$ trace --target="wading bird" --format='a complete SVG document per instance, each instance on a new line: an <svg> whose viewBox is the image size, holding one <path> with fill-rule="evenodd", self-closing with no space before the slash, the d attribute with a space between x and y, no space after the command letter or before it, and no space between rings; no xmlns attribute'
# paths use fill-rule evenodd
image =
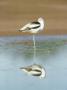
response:
<svg viewBox="0 0 67 90"><path fill-rule="evenodd" d="M29 32L33 34L33 36L34 48L35 50L35 36L34 35L38 32L43 30L44 28L44 23L45 25L44 20L44 19L40 17L40 18L37 19L39 20L32 22L31 22L22 27L19 31L22 32Z"/></svg>

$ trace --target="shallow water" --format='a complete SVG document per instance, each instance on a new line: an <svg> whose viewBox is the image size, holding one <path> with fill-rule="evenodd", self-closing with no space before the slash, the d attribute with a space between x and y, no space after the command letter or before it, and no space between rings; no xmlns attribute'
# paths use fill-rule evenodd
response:
<svg viewBox="0 0 67 90"><path fill-rule="evenodd" d="M18 36L16 37L0 37L0 90L42 90L40 89L45 90L66 90L67 88L67 36L57 36L59 37L53 36L54 37L48 36L39 36L41 37L37 36L36 39L36 56L35 60L33 59L34 53L33 43L32 40L32 36L28 37L30 36L26 36L22 37ZM46 71L46 77L44 79L40 79L36 77L26 75L26 74L19 69L20 67L30 65L35 63L43 65Z"/></svg>

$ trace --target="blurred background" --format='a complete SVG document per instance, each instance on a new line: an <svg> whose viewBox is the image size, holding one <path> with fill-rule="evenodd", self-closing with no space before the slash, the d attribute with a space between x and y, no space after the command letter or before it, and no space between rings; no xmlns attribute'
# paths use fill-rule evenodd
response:
<svg viewBox="0 0 67 90"><path fill-rule="evenodd" d="M29 33L22 33L18 32L18 28L19 29L24 25L31 21L37 20L39 17L43 17L46 23L46 29L42 32L39 34L52 35L62 35L67 34L67 0L0 0L0 35L24 35Z"/></svg>
<svg viewBox="0 0 67 90"><path fill-rule="evenodd" d="M67 0L0 0L0 90L42 90L67 90L67 34ZM40 34L35 36L36 44L36 51L33 47L33 43L32 36L28 33L22 33L18 31L21 27L29 22L33 21L38 19L39 17L43 17L46 23L46 25L45 29L41 32L37 34ZM37 78L36 77L28 76L19 69L20 67L27 66L34 64L34 63L42 65L45 68L46 72L46 78L41 80ZM35 58L34 60L34 56L35 54Z"/></svg>

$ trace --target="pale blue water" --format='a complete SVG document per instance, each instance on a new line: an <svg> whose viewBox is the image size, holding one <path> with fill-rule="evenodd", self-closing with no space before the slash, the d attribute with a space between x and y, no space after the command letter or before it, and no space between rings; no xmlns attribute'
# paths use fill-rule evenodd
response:
<svg viewBox="0 0 67 90"><path fill-rule="evenodd" d="M36 36L36 57L35 61L33 60L34 48L33 50L32 36L17 36L13 37L0 37L0 90L67 90L67 36ZM46 70L46 75L45 79L40 79L36 77L26 75L26 74L19 69L20 67L29 65L33 64L34 63L40 64L44 66Z"/></svg>

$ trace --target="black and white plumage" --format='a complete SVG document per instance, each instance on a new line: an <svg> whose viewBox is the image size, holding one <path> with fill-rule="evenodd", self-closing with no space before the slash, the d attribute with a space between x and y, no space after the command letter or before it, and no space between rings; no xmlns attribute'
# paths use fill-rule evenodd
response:
<svg viewBox="0 0 67 90"><path fill-rule="evenodd" d="M40 78L40 79L45 77L46 73L45 69L40 65L36 64L33 64L33 65L25 67L21 67L20 69L29 75L36 76Z"/></svg>
<svg viewBox="0 0 67 90"><path fill-rule="evenodd" d="M19 31L24 32L37 33L39 31L43 30L44 28L44 22L43 18L39 17L41 18L38 18L38 20L33 22L31 22L22 27Z"/></svg>

